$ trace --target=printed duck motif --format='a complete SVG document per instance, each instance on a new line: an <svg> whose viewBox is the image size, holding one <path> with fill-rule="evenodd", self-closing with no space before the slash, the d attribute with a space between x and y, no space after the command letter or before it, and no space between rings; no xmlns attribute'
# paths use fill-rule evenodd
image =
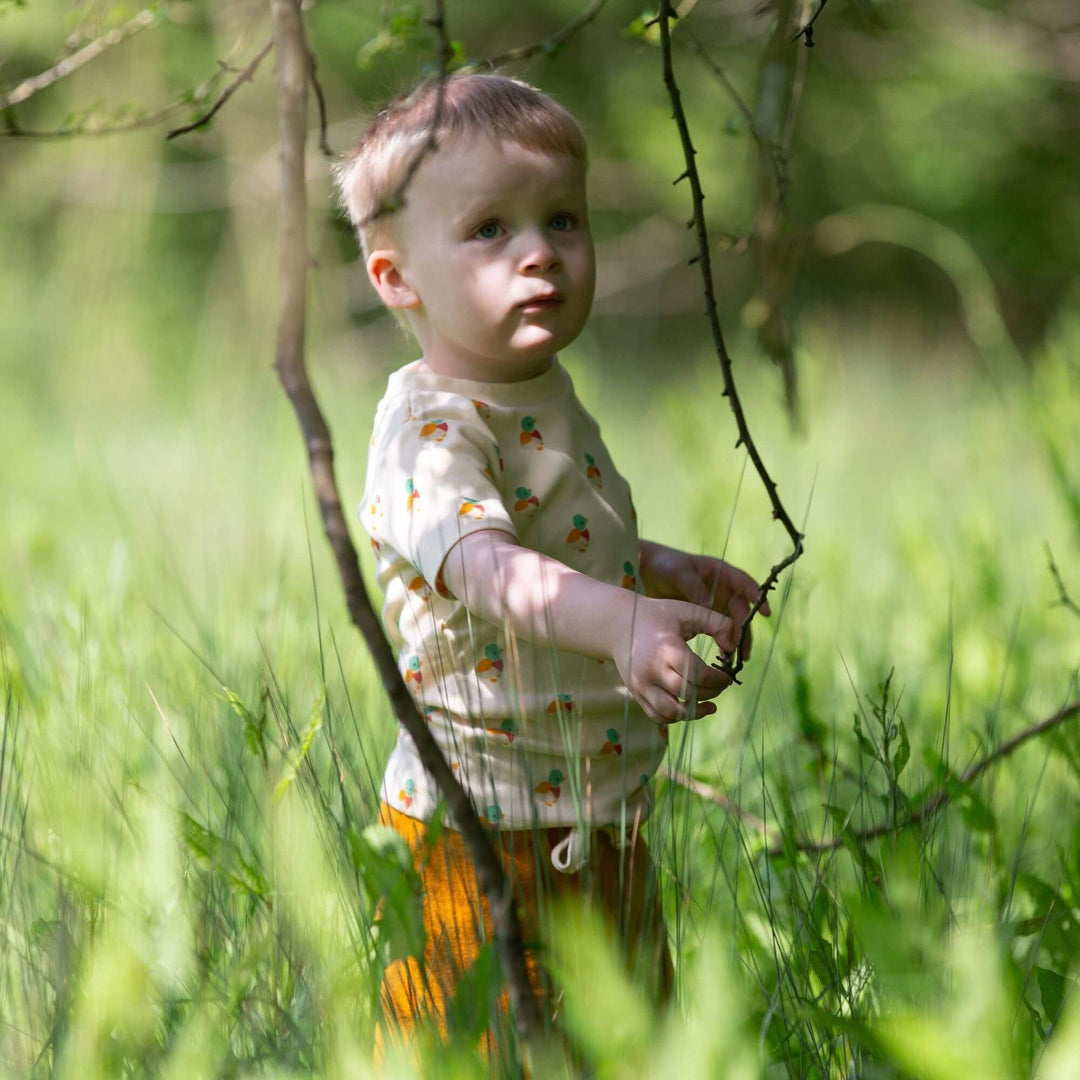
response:
<svg viewBox="0 0 1080 1080"><path fill-rule="evenodd" d="M404 677L406 684L415 681L417 690L422 686L423 679L421 669L421 659L416 655L411 655L407 662L407 668Z"/></svg>
<svg viewBox="0 0 1080 1080"><path fill-rule="evenodd" d="M408 591L419 594L421 599L427 599L430 595L431 591L430 587L422 575L416 574L408 583Z"/></svg>
<svg viewBox="0 0 1080 1080"><path fill-rule="evenodd" d="M419 434L420 439L430 439L435 442L442 442L445 438L448 432L448 423L442 419L433 419L422 424Z"/></svg>
<svg viewBox="0 0 1080 1080"><path fill-rule="evenodd" d="M521 422L520 442L522 446L528 446L532 441L538 451L543 449L543 441L541 433L535 426L535 419L531 416L525 416Z"/></svg>
<svg viewBox="0 0 1080 1080"><path fill-rule="evenodd" d="M587 466L586 473L587 479L593 484L597 491L602 490L603 483L600 470L596 464L595 460L591 454L585 452L584 457Z"/></svg>
<svg viewBox="0 0 1080 1080"><path fill-rule="evenodd" d="M499 728L487 728L486 731L492 735L503 736L506 738L508 744L512 744L516 735L514 722L510 719L503 720Z"/></svg>
<svg viewBox="0 0 1080 1080"><path fill-rule="evenodd" d="M470 517L476 520L482 520L485 515L485 509L481 502L468 496L462 496L463 501L458 511L458 517Z"/></svg>
<svg viewBox="0 0 1080 1080"><path fill-rule="evenodd" d="M484 647L484 655L475 666L475 672L484 677L493 684L498 683L503 670L504 664L500 647L493 642Z"/></svg>
<svg viewBox="0 0 1080 1080"><path fill-rule="evenodd" d="M561 786L565 778L561 771L556 768L549 772L547 780L541 781L534 789L534 793L545 796L543 802L549 807L554 806L561 794Z"/></svg>
<svg viewBox="0 0 1080 1080"><path fill-rule="evenodd" d="M600 753L605 754L613 753L621 757L623 749L619 736L619 732L615 728L610 728L606 730L607 740L601 748Z"/></svg>
<svg viewBox="0 0 1080 1080"><path fill-rule="evenodd" d="M566 545L575 546L579 552L586 552L590 539L590 534L587 528L587 518L581 514L575 514L572 520L572 527L566 538Z"/></svg>
<svg viewBox="0 0 1080 1080"><path fill-rule="evenodd" d="M490 421L491 417L491 410L489 404L477 399L471 399L472 403L476 409L479 416L486 421Z"/></svg>
<svg viewBox="0 0 1080 1080"><path fill-rule="evenodd" d="M636 586L636 578L633 565L630 561L626 561L623 565L624 574L621 584L623 588L634 590Z"/></svg>
<svg viewBox="0 0 1080 1080"><path fill-rule="evenodd" d="M408 513L412 512L415 504L420 500L420 493L415 486L413 478L409 477L405 482L406 500L406 508Z"/></svg>
<svg viewBox="0 0 1080 1080"><path fill-rule="evenodd" d="M521 512L526 510L531 506L538 509L540 505L538 497L533 494L530 488L524 486L520 486L515 489L515 494L516 500L514 504L514 511Z"/></svg>
<svg viewBox="0 0 1080 1080"><path fill-rule="evenodd" d="M401 803L408 809L414 800L416 792L416 786L413 778L407 778L404 782L403 788L399 791L398 798Z"/></svg>
<svg viewBox="0 0 1080 1080"><path fill-rule="evenodd" d="M567 693L559 693L548 705L546 710L548 713L557 715L560 710L569 717L573 714L574 706L572 695Z"/></svg>
<svg viewBox="0 0 1080 1080"><path fill-rule="evenodd" d="M490 826L497 827L504 815L500 806L494 803L489 805L485 808L484 815L485 819Z"/></svg>

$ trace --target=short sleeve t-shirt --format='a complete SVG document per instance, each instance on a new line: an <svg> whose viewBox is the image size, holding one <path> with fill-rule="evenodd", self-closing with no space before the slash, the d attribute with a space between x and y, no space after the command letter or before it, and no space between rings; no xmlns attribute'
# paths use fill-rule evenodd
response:
<svg viewBox="0 0 1080 1080"><path fill-rule="evenodd" d="M638 533L629 486L615 469L596 424L577 399L569 375L556 359L542 375L517 383L484 383L446 377L410 364L394 373L377 408L360 515L376 556L377 581L385 595L383 621L406 682L437 741L482 819L494 827L512 829L580 824L626 826L647 816L650 805L649 781L666 750L667 728L648 719L624 686L614 663L531 643L471 614L462 600L450 597L439 574L444 560L460 538L483 529L500 529L524 545L612 586L636 590L639 573ZM401 728L384 775L382 797L390 806L414 818L429 820L439 800L438 788L424 770L410 736ZM467 589L483 590L486 581L467 582Z"/></svg>

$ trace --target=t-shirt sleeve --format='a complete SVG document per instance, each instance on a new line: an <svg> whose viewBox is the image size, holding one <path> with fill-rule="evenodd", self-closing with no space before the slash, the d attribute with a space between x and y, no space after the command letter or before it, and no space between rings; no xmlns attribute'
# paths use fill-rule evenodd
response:
<svg viewBox="0 0 1080 1080"><path fill-rule="evenodd" d="M474 532L493 528L517 535L498 486L501 467L499 448L472 401L452 395L413 393L389 417L373 449L376 456L371 486L372 501L379 506L379 536L416 567L431 587L440 589L439 571L448 552L461 538Z"/></svg>

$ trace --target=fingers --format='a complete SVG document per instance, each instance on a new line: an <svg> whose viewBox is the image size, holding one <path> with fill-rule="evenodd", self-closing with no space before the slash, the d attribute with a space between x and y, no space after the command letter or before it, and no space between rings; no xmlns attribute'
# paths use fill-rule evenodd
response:
<svg viewBox="0 0 1080 1080"><path fill-rule="evenodd" d="M690 663L685 664L682 671L670 667L656 675L656 681L641 688L635 695L650 718L659 722L694 720L715 713L716 705L708 699L716 697L732 683L730 676L705 665L687 648L687 653L696 666L691 679Z"/></svg>
<svg viewBox="0 0 1080 1080"><path fill-rule="evenodd" d="M713 638L719 646L727 651L733 651L737 641L736 627L731 618L701 605L685 603L680 622L680 633L685 641L699 634L705 634Z"/></svg>
<svg viewBox="0 0 1080 1080"><path fill-rule="evenodd" d="M681 663L669 665L659 676L658 681L668 692L681 699L694 695L701 699L715 697L732 683L731 677L726 673L706 664L687 647Z"/></svg>
<svg viewBox="0 0 1080 1080"><path fill-rule="evenodd" d="M727 601L726 608L731 612L736 611L736 604L743 605L744 611L741 617L736 618L737 623L741 624L750 605L757 602L762 587L748 574L740 569L720 560L716 560L718 567L719 586L717 590L717 598ZM765 616L771 616L771 608L766 598L759 610Z"/></svg>
<svg viewBox="0 0 1080 1080"><path fill-rule="evenodd" d="M693 701L681 702L664 688L658 686L654 686L637 698L647 716L656 723L664 723L695 720L716 712L716 705L710 701Z"/></svg>

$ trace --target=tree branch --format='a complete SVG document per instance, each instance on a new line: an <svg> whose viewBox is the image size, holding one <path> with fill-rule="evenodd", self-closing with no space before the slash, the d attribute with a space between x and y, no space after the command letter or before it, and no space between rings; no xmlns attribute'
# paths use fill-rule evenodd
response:
<svg viewBox="0 0 1080 1080"><path fill-rule="evenodd" d="M1062 606L1080 618L1080 605L1073 601L1067 590L1062 577L1052 555L1048 542L1045 547L1049 568L1059 594L1059 598L1052 606Z"/></svg>
<svg viewBox="0 0 1080 1080"><path fill-rule="evenodd" d="M805 23L792 38L793 43L803 36L807 48L814 48L813 31L814 24L829 0L820 0L819 4L813 15L806 24Z"/></svg>
<svg viewBox="0 0 1080 1080"><path fill-rule="evenodd" d="M736 680L743 665L743 648L750 625L784 570L799 558L803 550L803 534L799 532L778 497L777 486L770 476L750 434L733 376L732 362L727 350L719 320L712 274L710 246L703 208L704 197L695 160L696 155L674 75L669 24L674 15L669 0L661 0L658 16L664 80L672 104L674 120L678 129L686 167L675 183L687 178L692 192L693 216L688 225L695 227L698 241L697 260L702 277L705 297L705 311L722 371L724 387L723 394L727 399L734 415L738 431L736 446L744 445L765 488L772 507L773 518L782 523L793 545L792 552L771 569L740 627L738 645L731 660L721 660L718 665Z"/></svg>
<svg viewBox="0 0 1080 1080"><path fill-rule="evenodd" d="M349 614L368 645L396 717L412 737L424 767L433 776L469 848L483 893L487 896L518 1033L526 1049L542 1032L539 1010L526 974L523 938L509 882L481 824L406 687L382 627L368 597L343 512L335 478L331 435L308 380L304 357L305 294L307 265L305 160L306 100L310 64L298 0L272 0L281 144L282 192L281 305L275 367L296 413L308 451L310 468L326 534L335 556ZM436 17L441 30L441 3Z"/></svg>
<svg viewBox="0 0 1080 1080"><path fill-rule="evenodd" d="M786 204L787 184L786 159L782 154L781 147L770 140L762 133L752 111L726 73L707 52L698 38L689 32L687 36L694 52L706 65L725 89L747 123L748 129L758 146L761 154L769 157L774 166L779 201L782 207Z"/></svg>
<svg viewBox="0 0 1080 1080"><path fill-rule="evenodd" d="M438 144L438 131L441 123L445 98L445 88L453 55L453 46L446 28L444 0L435 0L435 14L424 21L436 31L438 42L438 55L439 71L435 105L428 128L428 137L411 160L398 186L388 200L384 200L373 212L360 222L358 228L364 228L385 215L392 214L403 208L407 191L425 157L436 149Z"/></svg>
<svg viewBox="0 0 1080 1080"><path fill-rule="evenodd" d="M317 63L314 51L308 48L308 77L316 97L319 115L320 129L319 143L321 152L328 158L333 158L333 151L328 142L327 131L328 126L326 102L320 81L317 75Z"/></svg>
<svg viewBox="0 0 1080 1080"><path fill-rule="evenodd" d="M261 48L251 61L223 91L211 107L195 121L169 131L165 137L169 140L198 129L208 124L242 84L251 80L262 61L274 45L274 40L272 36Z"/></svg>
<svg viewBox="0 0 1080 1080"><path fill-rule="evenodd" d="M144 9L122 25L104 34L72 54L60 60L47 70L25 80L7 94L0 96L0 110L19 104L71 74L109 49L155 23L159 17L157 13L149 9Z"/></svg>
<svg viewBox="0 0 1080 1080"><path fill-rule="evenodd" d="M483 69L493 69L504 64L527 59L540 53L552 54L583 27L595 19L607 0L591 0L579 14L550 36L530 45L518 47L492 57L464 65L462 70L471 71Z"/></svg>
<svg viewBox="0 0 1080 1080"><path fill-rule="evenodd" d="M846 830L827 840L821 841L799 838L791 842L783 842L777 830L741 807L713 786L663 766L659 772L672 782L737 816L766 837L770 844L765 853L770 857L779 857L792 850L809 853L820 853L838 849L849 839L861 842L889 834L897 834L905 828L922 823L949 804L954 797L947 785L895 825L891 822L883 822L858 830ZM959 778L962 785L966 786L1032 739L1055 729L1070 719L1080 715L1080 701L1076 701L1041 721L1027 727L967 768Z"/></svg>

